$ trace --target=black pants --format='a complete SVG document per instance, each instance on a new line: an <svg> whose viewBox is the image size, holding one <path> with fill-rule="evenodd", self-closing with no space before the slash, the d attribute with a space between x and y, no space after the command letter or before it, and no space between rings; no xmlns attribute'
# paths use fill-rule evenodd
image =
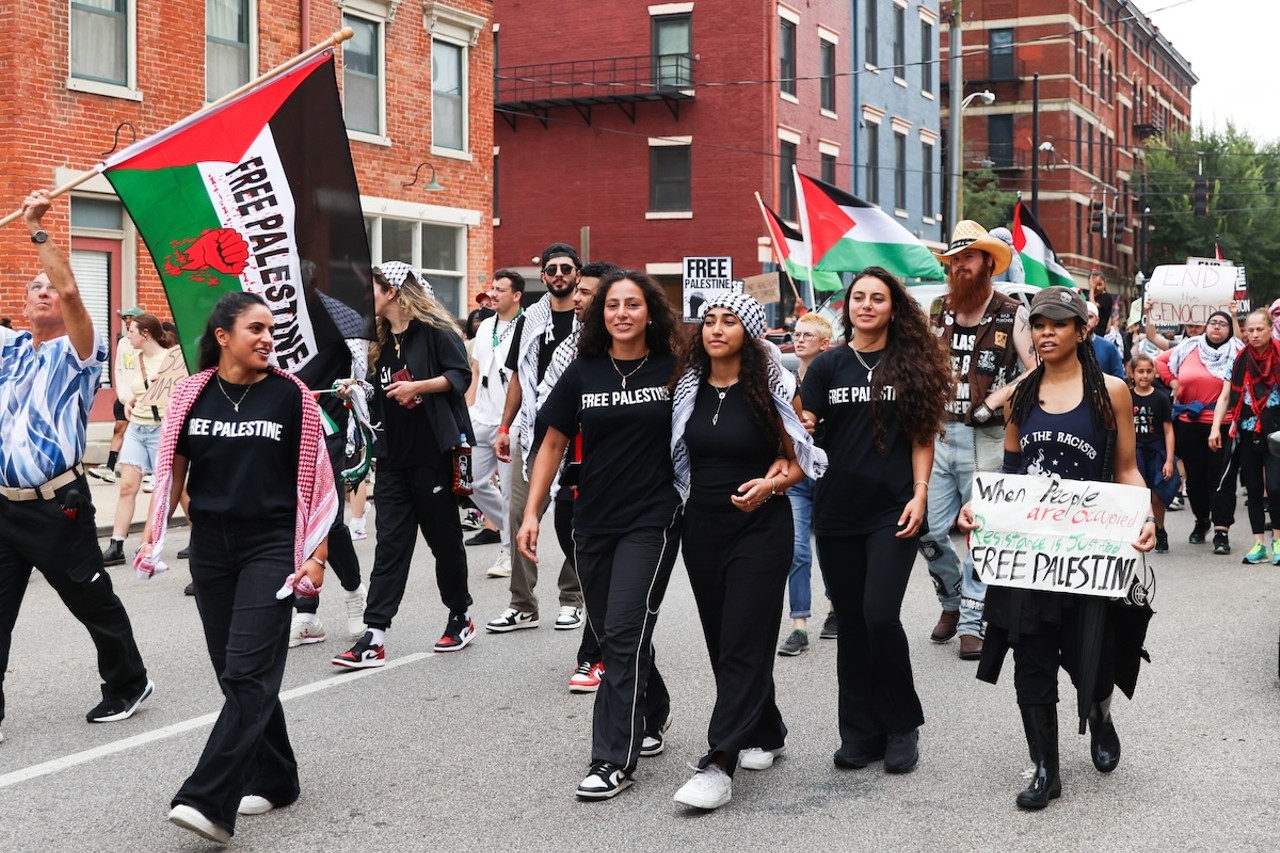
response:
<svg viewBox="0 0 1280 853"><path fill-rule="evenodd" d="M570 565L576 573L576 564L574 556L573 524L574 512L574 499L558 497L554 503L554 524L558 542ZM583 630L577 657L579 663L594 663L601 661L600 642L599 637L589 621ZM581 588L581 577L577 580Z"/></svg>
<svg viewBox="0 0 1280 853"><path fill-rule="evenodd" d="M576 566L583 585L589 628L600 637L604 673L594 706L592 762L606 761L633 772L645 734L659 729L670 714L669 695L656 665L652 636L677 554L680 534L679 513L668 528L643 528L619 534L594 534L574 533Z"/></svg>
<svg viewBox="0 0 1280 853"><path fill-rule="evenodd" d="M345 433L340 433L326 437L326 445L335 477L335 486L338 498L338 510L328 535L328 562L346 592L356 591L360 585L360 570L349 528L345 523L345 504L346 486L341 476L344 459ZM315 614L318 610L319 596L295 596L294 605L297 612Z"/></svg>
<svg viewBox="0 0 1280 853"><path fill-rule="evenodd" d="M1058 671L1060 667L1068 672L1073 683L1078 685L1081 674L1081 641L1084 607L1064 608L1062 623L1041 622L1035 633L1022 633L1013 647L1015 668L1014 676L1018 705L1050 705L1058 703ZM1113 693L1115 678L1115 638L1111 620L1107 617L1103 632L1093 702L1105 699Z"/></svg>
<svg viewBox="0 0 1280 853"><path fill-rule="evenodd" d="M723 511L709 511L692 506L687 507L683 540L684 560L697 606L716 683L716 699L708 727L708 752L697 762L701 769L721 756L725 771L732 777L740 751L750 746L773 750L783 746L788 732L777 707L773 672L777 627L782 615L784 593L792 559L794 532L790 504L785 500L773 500L747 515L731 507Z"/></svg>
<svg viewBox="0 0 1280 853"><path fill-rule="evenodd" d="M1217 526L1230 527L1233 523L1236 504L1236 464L1233 459L1230 439L1224 438L1222 448L1216 451L1209 449L1208 442L1211 424L1189 423L1178 420L1174 422L1176 455L1182 459L1186 474L1186 493L1197 521L1210 521Z"/></svg>
<svg viewBox="0 0 1280 853"><path fill-rule="evenodd" d="M452 489L452 471L449 465L396 469L379 469L377 483L377 511L375 515L377 539L364 620L370 628L389 629L404 596L418 531L422 533L435 559L436 577L441 599L451 614L467 612L472 602L468 587L467 566L461 526Z"/></svg>
<svg viewBox="0 0 1280 853"><path fill-rule="evenodd" d="M275 598L283 582L294 570L294 527L291 521L284 524L202 516L192 527L191 573L210 658L226 701L195 768L173 799L173 805L188 804L228 830L234 830L239 802L243 795L259 794L278 806L294 803L300 793L297 766L289 739L279 693L287 658L291 602Z"/></svg>
<svg viewBox="0 0 1280 853"><path fill-rule="evenodd" d="M921 703L915 690L907 640L900 619L900 611L918 545L918 538L897 538L892 526L860 536L816 536L823 575L834 607L841 619L837 643L838 710L841 745L870 754L882 750L887 735L909 732L924 723Z"/></svg>
<svg viewBox="0 0 1280 853"><path fill-rule="evenodd" d="M1247 491L1247 509L1252 532L1256 535L1262 535L1267 528L1267 513L1270 512L1272 527L1280 523L1280 457L1269 452L1266 436L1258 433L1243 433L1236 439L1236 452L1240 479ZM1264 498L1264 482L1266 491Z"/></svg>
<svg viewBox="0 0 1280 853"><path fill-rule="evenodd" d="M30 580L31 567L37 568L76 619L85 626L96 648L103 698L131 699L141 694L147 683L147 673L133 635L130 620L103 566L102 552L98 544L95 516L87 481L84 476L56 491L54 499L12 502L0 497L0 720L4 720L5 708L2 688L11 648L12 633ZM74 520L63 508L76 511Z"/></svg>

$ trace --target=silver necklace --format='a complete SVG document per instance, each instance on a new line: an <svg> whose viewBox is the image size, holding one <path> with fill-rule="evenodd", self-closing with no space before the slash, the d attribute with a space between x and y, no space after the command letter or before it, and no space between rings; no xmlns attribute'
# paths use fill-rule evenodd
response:
<svg viewBox="0 0 1280 853"><path fill-rule="evenodd" d="M720 413L722 404L729 390L737 384L737 380L722 388L713 384L708 379L707 384L718 396L718 401L716 410L711 420L713 427L718 425L718 417Z"/></svg>
<svg viewBox="0 0 1280 853"><path fill-rule="evenodd" d="M627 379L635 374L644 366L647 361L649 352L646 352L639 365L638 365L628 373L624 374L618 366L617 362L611 354L609 356L615 370L621 378L621 386L624 391L627 389Z"/></svg>
<svg viewBox="0 0 1280 853"><path fill-rule="evenodd" d="M850 347L855 354L855 356L863 368L867 370L867 381L869 385L872 381L872 376L874 371L878 366L878 362L874 365L868 366L862 357L861 353L851 344Z"/></svg>
<svg viewBox="0 0 1280 853"><path fill-rule="evenodd" d="M253 386L252 384L248 385L238 401L234 400L227 392L219 375L215 374L218 384L220 390L224 396L232 405L235 412L238 413L241 404Z"/></svg>

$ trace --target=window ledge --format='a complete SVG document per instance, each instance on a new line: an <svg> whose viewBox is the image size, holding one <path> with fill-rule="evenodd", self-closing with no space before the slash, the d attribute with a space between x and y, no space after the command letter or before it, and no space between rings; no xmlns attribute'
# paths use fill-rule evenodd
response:
<svg viewBox="0 0 1280 853"><path fill-rule="evenodd" d="M820 114L826 118L838 120L839 117L837 113L831 110L823 108L820 110Z"/></svg>
<svg viewBox="0 0 1280 853"><path fill-rule="evenodd" d="M121 85L71 77L67 77L66 86L68 90L142 102L144 97L140 90Z"/></svg>
<svg viewBox="0 0 1280 853"><path fill-rule="evenodd" d="M925 224L936 224L936 218L931 215L927 216L923 216L921 221Z"/></svg>
<svg viewBox="0 0 1280 853"><path fill-rule="evenodd" d="M897 85L903 88L908 88L908 84L907 80L895 74L893 78L893 82Z"/></svg>
<svg viewBox="0 0 1280 853"><path fill-rule="evenodd" d="M386 147L391 147L393 143L391 139L386 136L348 128L347 132L350 140Z"/></svg>
<svg viewBox="0 0 1280 853"><path fill-rule="evenodd" d="M501 217L492 217L492 227L496 227L500 226L501 222Z"/></svg>
<svg viewBox="0 0 1280 853"><path fill-rule="evenodd" d="M931 100L935 100L935 94L931 91L921 90L921 95L925 98Z"/></svg>
<svg viewBox="0 0 1280 853"><path fill-rule="evenodd" d="M799 104L800 102L797 96L780 90L779 93L780 98L794 104Z"/></svg>
<svg viewBox="0 0 1280 853"><path fill-rule="evenodd" d="M896 217L904 220L909 218L909 213L907 210L899 208L895 208L894 213Z"/></svg>
<svg viewBox="0 0 1280 853"><path fill-rule="evenodd" d="M645 220L687 220L693 218L693 211L647 211L645 214Z"/></svg>
<svg viewBox="0 0 1280 853"><path fill-rule="evenodd" d="M429 150L432 155L470 162L474 159L468 151L446 148L442 148L432 145Z"/></svg>
<svg viewBox="0 0 1280 853"><path fill-rule="evenodd" d="M865 62L864 65L864 69L872 72L878 74L880 73L880 68L876 65L869 62Z"/></svg>

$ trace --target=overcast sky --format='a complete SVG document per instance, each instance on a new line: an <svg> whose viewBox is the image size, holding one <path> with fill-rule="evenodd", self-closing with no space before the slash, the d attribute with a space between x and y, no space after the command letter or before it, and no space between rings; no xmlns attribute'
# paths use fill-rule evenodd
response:
<svg viewBox="0 0 1280 853"><path fill-rule="evenodd" d="M1280 141L1280 110L1276 105L1276 83L1272 71L1277 50L1275 26L1280 5L1274 0L1137 0L1138 7L1150 17L1162 33L1189 62L1200 81L1192 90L1193 124L1222 129L1229 120L1260 142Z"/></svg>

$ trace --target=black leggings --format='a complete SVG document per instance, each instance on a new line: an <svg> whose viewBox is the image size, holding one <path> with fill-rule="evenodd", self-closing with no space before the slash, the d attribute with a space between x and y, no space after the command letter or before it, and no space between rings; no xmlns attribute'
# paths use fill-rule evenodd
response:
<svg viewBox="0 0 1280 853"><path fill-rule="evenodd" d="M1083 638L1085 634L1086 614L1089 609L1101 607L1103 614L1091 617L1105 619L1099 652L1092 701L1100 702L1112 694L1115 681L1115 635L1108 602L1080 602L1076 607L1063 608L1061 624L1041 622L1035 633L1022 633L1013 648L1015 669L1014 673L1015 689L1019 705L1053 705L1058 703L1058 672L1060 667L1067 672L1078 689L1081 674Z"/></svg>
<svg viewBox="0 0 1280 853"><path fill-rule="evenodd" d="M1237 456L1240 479L1247 491L1247 509L1252 532L1256 535L1262 535L1266 529L1266 512L1270 512L1273 529L1280 520L1280 458L1268 451L1266 436L1248 431L1237 438ZM1266 496L1264 499L1264 473L1265 479Z"/></svg>
<svg viewBox="0 0 1280 853"><path fill-rule="evenodd" d="M1230 439L1224 439L1222 448L1214 452L1207 444L1212 425L1198 422L1192 423L1178 420L1174 422L1176 455L1182 459L1186 473L1186 492L1197 522L1210 521L1217 526L1229 527L1234 523L1236 473L1230 449Z"/></svg>

